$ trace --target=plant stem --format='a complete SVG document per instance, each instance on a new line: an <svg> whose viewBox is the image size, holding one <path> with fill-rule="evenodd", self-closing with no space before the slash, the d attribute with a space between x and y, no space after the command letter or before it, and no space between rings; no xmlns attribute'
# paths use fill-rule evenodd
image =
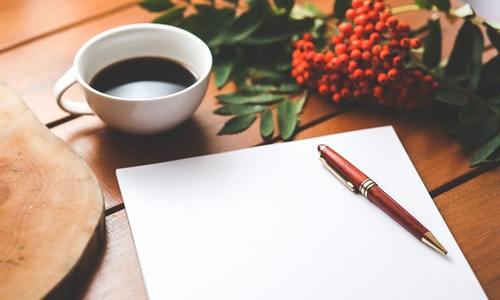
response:
<svg viewBox="0 0 500 300"><path fill-rule="evenodd" d="M395 15L403 13L417 11L421 10L419 6L415 4L411 4L409 5L405 5L391 8L390 10L393 15Z"/></svg>

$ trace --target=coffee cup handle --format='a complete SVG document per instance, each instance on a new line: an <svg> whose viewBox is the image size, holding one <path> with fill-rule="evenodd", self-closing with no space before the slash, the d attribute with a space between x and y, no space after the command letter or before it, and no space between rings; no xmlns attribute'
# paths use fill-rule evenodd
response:
<svg viewBox="0 0 500 300"><path fill-rule="evenodd" d="M92 115L94 114L89 106L86 102L81 102L69 100L63 98L64 93L74 84L77 83L76 74L73 65L66 73L62 75L60 79L56 83L54 89L54 93L56 97L57 103L61 109L73 115Z"/></svg>

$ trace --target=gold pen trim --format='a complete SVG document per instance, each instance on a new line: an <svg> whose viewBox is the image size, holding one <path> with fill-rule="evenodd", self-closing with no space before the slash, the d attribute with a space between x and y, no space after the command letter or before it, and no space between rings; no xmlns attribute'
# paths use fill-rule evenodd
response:
<svg viewBox="0 0 500 300"><path fill-rule="evenodd" d="M435 237L430 231L426 233L425 233L421 240L424 243L428 246L432 248L442 254L445 255L447 254L447 251L442 245Z"/></svg>
<svg viewBox="0 0 500 300"><path fill-rule="evenodd" d="M320 156L319 158L327 170L328 170L341 182L350 190L353 192L357 192L357 190L353 183L349 181L341 174L335 170L328 164L324 158Z"/></svg>

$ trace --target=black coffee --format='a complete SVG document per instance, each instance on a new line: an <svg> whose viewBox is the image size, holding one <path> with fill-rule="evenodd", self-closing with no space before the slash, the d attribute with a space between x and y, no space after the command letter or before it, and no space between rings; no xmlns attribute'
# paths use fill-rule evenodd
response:
<svg viewBox="0 0 500 300"><path fill-rule="evenodd" d="M90 85L95 89L103 93L113 96L125 98L132 98L136 99L160 97L178 92L186 88L195 83L197 79L191 71L177 62L165 58L157 57L139 57L120 61L106 67L97 73L91 81Z"/></svg>

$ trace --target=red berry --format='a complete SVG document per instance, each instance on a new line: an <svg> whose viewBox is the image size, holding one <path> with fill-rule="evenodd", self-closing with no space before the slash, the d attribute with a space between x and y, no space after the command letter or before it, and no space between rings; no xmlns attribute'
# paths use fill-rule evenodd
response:
<svg viewBox="0 0 500 300"><path fill-rule="evenodd" d="M405 21L400 21L398 27L396 28L400 31L405 33L409 31L410 28L408 23L404 22Z"/></svg>
<svg viewBox="0 0 500 300"><path fill-rule="evenodd" d="M375 55L379 55L380 51L381 53L382 47L379 45L374 45L372 48L372 53Z"/></svg>
<svg viewBox="0 0 500 300"><path fill-rule="evenodd" d="M331 61L331 60L334 56L333 52L329 51L324 55L324 61L327 62Z"/></svg>
<svg viewBox="0 0 500 300"><path fill-rule="evenodd" d="M373 70L371 69L366 69L364 72L365 77L371 78L374 74Z"/></svg>
<svg viewBox="0 0 500 300"><path fill-rule="evenodd" d="M338 27L340 31L346 34L350 34L353 28L351 23L345 22L341 22Z"/></svg>
<svg viewBox="0 0 500 300"><path fill-rule="evenodd" d="M354 19L355 15L356 17L356 13L354 9L351 8L347 10L345 15L347 19L351 20Z"/></svg>
<svg viewBox="0 0 500 300"><path fill-rule="evenodd" d="M410 39L406 37L405 37L401 39L399 43L401 47L407 48L411 46Z"/></svg>
<svg viewBox="0 0 500 300"><path fill-rule="evenodd" d="M357 68L358 64L355 62L357 61L351 60L348 63L348 64L347 68L348 72L352 72Z"/></svg>
<svg viewBox="0 0 500 300"><path fill-rule="evenodd" d="M354 8L358 8L362 6L363 5L363 1L361 0L352 0L351 6Z"/></svg>
<svg viewBox="0 0 500 300"><path fill-rule="evenodd" d="M318 91L320 94L324 94L328 93L329 90L327 85L325 84L323 84L318 87Z"/></svg>
<svg viewBox="0 0 500 300"><path fill-rule="evenodd" d="M316 54L312 51L308 52L307 53L305 56L306 60L311 61L312 61L315 55Z"/></svg>
<svg viewBox="0 0 500 300"><path fill-rule="evenodd" d="M304 33L303 35L303 39L307 41L311 41L312 39L312 34L310 33Z"/></svg>
<svg viewBox="0 0 500 300"><path fill-rule="evenodd" d="M321 53L316 53L318 54L315 54L314 58L314 62L317 63L319 63L323 61L324 57L325 56Z"/></svg>
<svg viewBox="0 0 500 300"><path fill-rule="evenodd" d="M433 81L433 77L430 75L425 75L423 78L424 81L427 82L431 82Z"/></svg>
<svg viewBox="0 0 500 300"><path fill-rule="evenodd" d="M361 56L362 52L358 49L353 49L350 54L350 57L353 59L357 60L361 58Z"/></svg>
<svg viewBox="0 0 500 300"><path fill-rule="evenodd" d="M333 73L335 74L331 74L329 77L329 80L333 82L335 82L339 80L339 75L337 73Z"/></svg>
<svg viewBox="0 0 500 300"><path fill-rule="evenodd" d="M371 20L375 22L376 21L378 21L379 17L379 13L377 11L373 10L372 10L368 12L368 16L370 19Z"/></svg>
<svg viewBox="0 0 500 300"><path fill-rule="evenodd" d="M376 2L375 4L374 2L373 8L377 11L381 12L384 11L385 7L385 4L381 2Z"/></svg>
<svg viewBox="0 0 500 300"><path fill-rule="evenodd" d="M411 45L412 48L417 49L415 48L420 48L422 45L422 43L420 39L416 38L412 38L410 41Z"/></svg>
<svg viewBox="0 0 500 300"><path fill-rule="evenodd" d="M370 23L369 23L365 25L364 28L364 32L367 34L371 33L371 31L372 33L374 29L374 25Z"/></svg>
<svg viewBox="0 0 500 300"><path fill-rule="evenodd" d="M361 41L361 48L364 50L370 50L372 46L372 42L369 40L365 40Z"/></svg>
<svg viewBox="0 0 500 300"><path fill-rule="evenodd" d="M392 79L396 77L398 73L397 69L393 68L389 70L387 74L388 77Z"/></svg>
<svg viewBox="0 0 500 300"><path fill-rule="evenodd" d="M355 69L353 73L352 72L353 78L357 79L361 78L362 75L363 77L364 72L363 74L363 70L359 69Z"/></svg>
<svg viewBox="0 0 500 300"><path fill-rule="evenodd" d="M343 43L345 36L343 33L339 33L338 35L334 36L332 36L331 41L331 43L335 45L338 44Z"/></svg>
<svg viewBox="0 0 500 300"><path fill-rule="evenodd" d="M365 25L367 23L368 19L368 18L365 14L361 14L354 18L354 23L358 25Z"/></svg>
<svg viewBox="0 0 500 300"><path fill-rule="evenodd" d="M356 35L361 36L363 35L364 31L364 27L361 25L356 25L353 30Z"/></svg>
<svg viewBox="0 0 500 300"><path fill-rule="evenodd" d="M350 94L350 90L347 88L343 88L340 90L340 94L342 98L349 98L351 93Z"/></svg>
<svg viewBox="0 0 500 300"><path fill-rule="evenodd" d="M375 86L373 89L373 95L375 98L379 98L383 95L383 91L382 87L379 86Z"/></svg>
<svg viewBox="0 0 500 300"><path fill-rule="evenodd" d="M395 56L392 61L393 66L400 66L401 62L401 57L399 56Z"/></svg>
<svg viewBox="0 0 500 300"><path fill-rule="evenodd" d="M381 51L380 54L380 58L383 60L387 59L390 55L390 51L385 49Z"/></svg>
<svg viewBox="0 0 500 300"><path fill-rule="evenodd" d="M293 77L297 77L299 75L299 71L295 68L293 68L291 72L291 76Z"/></svg>
<svg viewBox="0 0 500 300"><path fill-rule="evenodd" d="M371 57L371 55L369 51L363 51L362 56L363 60L368 61L370 61Z"/></svg>
<svg viewBox="0 0 500 300"><path fill-rule="evenodd" d="M361 43L359 39L354 39L356 40L351 41L350 46L351 49L357 49L361 48Z"/></svg>
<svg viewBox="0 0 500 300"><path fill-rule="evenodd" d="M330 92L333 94L337 92L337 87L335 85L331 85L330 88Z"/></svg>
<svg viewBox="0 0 500 300"><path fill-rule="evenodd" d="M298 76L297 78L296 76L296 81L299 85L303 85L304 83L304 78L302 76Z"/></svg>
<svg viewBox="0 0 500 300"><path fill-rule="evenodd" d="M399 22L397 18L393 16L392 16L388 18L386 24L387 22L387 25L393 28L395 28L398 24Z"/></svg>
<svg viewBox="0 0 500 300"><path fill-rule="evenodd" d="M379 41L380 39L380 34L376 32L374 32L370 34L370 40L375 43Z"/></svg>
<svg viewBox="0 0 500 300"><path fill-rule="evenodd" d="M347 46L344 44L337 44L335 47L335 53L338 55L345 53L347 50Z"/></svg>
<svg viewBox="0 0 500 300"><path fill-rule="evenodd" d="M339 103L341 99L341 97L339 93L335 93L332 95L332 99L334 103Z"/></svg>
<svg viewBox="0 0 500 300"><path fill-rule="evenodd" d="M384 73L380 73L377 77L377 81L381 84L385 84L388 80L388 78L386 74Z"/></svg>
<svg viewBox="0 0 500 300"><path fill-rule="evenodd" d="M338 59L341 64L345 64L348 61L349 57L346 53L343 53L339 55L338 58Z"/></svg>
<svg viewBox="0 0 500 300"><path fill-rule="evenodd" d="M375 29L379 32L382 32L386 30L387 28L387 26L382 21L378 21L375 25Z"/></svg>

